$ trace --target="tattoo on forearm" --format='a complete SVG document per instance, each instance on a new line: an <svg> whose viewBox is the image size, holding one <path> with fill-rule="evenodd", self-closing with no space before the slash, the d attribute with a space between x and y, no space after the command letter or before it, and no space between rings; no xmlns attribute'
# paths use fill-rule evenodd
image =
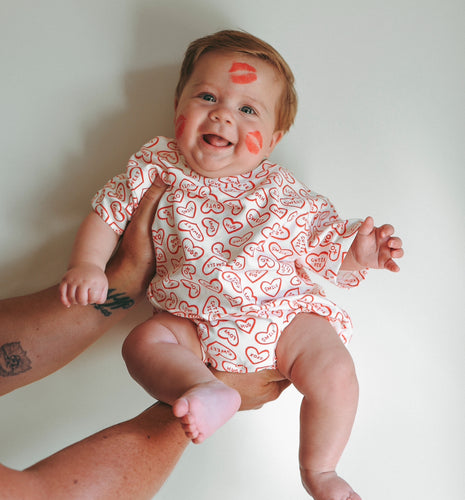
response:
<svg viewBox="0 0 465 500"><path fill-rule="evenodd" d="M120 309L128 309L134 305L135 301L125 294L124 292L120 293L116 293L116 289L109 289L106 302L103 304L93 304L94 308L100 311L103 315L107 317L111 315L113 310Z"/></svg>
<svg viewBox="0 0 465 500"><path fill-rule="evenodd" d="M31 369L32 365L30 360L21 346L20 342L13 342L4 344L0 348L0 376L5 377L18 375Z"/></svg>

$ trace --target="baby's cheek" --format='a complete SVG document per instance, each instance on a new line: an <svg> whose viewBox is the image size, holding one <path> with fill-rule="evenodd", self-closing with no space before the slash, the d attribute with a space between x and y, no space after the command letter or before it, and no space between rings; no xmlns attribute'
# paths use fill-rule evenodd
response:
<svg viewBox="0 0 465 500"><path fill-rule="evenodd" d="M176 139L179 139L183 134L185 126L186 120L186 118L182 115L180 115L177 119L175 125L175 135Z"/></svg>
<svg viewBox="0 0 465 500"><path fill-rule="evenodd" d="M263 145L263 139L261 134L258 130L253 132L249 132L247 135L245 140L248 151L253 154L259 154L262 149Z"/></svg>

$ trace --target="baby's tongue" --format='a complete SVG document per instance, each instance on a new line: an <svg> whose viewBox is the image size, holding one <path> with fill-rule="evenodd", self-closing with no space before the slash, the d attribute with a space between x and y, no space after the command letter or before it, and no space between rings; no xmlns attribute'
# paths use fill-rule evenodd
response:
<svg viewBox="0 0 465 500"><path fill-rule="evenodd" d="M227 146L229 145L229 141L219 136L211 134L208 134L204 136L205 141L211 145L218 147L222 147Z"/></svg>

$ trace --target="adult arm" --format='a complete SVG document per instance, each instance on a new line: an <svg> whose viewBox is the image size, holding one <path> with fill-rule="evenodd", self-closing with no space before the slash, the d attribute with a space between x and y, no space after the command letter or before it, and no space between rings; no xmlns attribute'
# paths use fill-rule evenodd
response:
<svg viewBox="0 0 465 500"><path fill-rule="evenodd" d="M151 499L159 490L171 473L185 449L190 442L178 421L173 415L170 407L162 403L157 403L134 418L103 430L50 456L23 471L14 470L0 465L0 484L1 498L5 500L24 498L31 500L47 500L51 498L98 500L134 500ZM216 372L225 383L229 383L239 391L243 402L241 409L257 408L266 402L277 398L283 389L290 384L275 369L252 374L228 374Z"/></svg>
<svg viewBox="0 0 465 500"><path fill-rule="evenodd" d="M132 306L143 297L147 286L155 270L150 230L156 206L166 186L155 185L146 192L125 234L117 251L109 263L106 270L109 282L109 292L107 301L101 306L74 306L68 309L61 303L57 286L29 295L7 299L0 301L0 396L46 376L67 364L102 336L104 332L124 317Z"/></svg>

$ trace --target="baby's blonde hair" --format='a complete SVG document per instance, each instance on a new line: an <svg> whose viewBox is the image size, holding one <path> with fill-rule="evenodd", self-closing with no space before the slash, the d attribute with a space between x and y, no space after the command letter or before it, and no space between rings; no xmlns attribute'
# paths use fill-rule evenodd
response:
<svg viewBox="0 0 465 500"><path fill-rule="evenodd" d="M200 57L206 53L218 50L245 54L262 59L272 65L280 76L283 83L283 90L278 108L275 129L286 133L293 124L297 110L297 95L294 85L294 77L292 72L285 60L272 46L260 39L246 32L234 30L224 30L195 40L187 48L181 68L180 75L175 93L176 101L179 101L183 90L194 70L196 64Z"/></svg>

